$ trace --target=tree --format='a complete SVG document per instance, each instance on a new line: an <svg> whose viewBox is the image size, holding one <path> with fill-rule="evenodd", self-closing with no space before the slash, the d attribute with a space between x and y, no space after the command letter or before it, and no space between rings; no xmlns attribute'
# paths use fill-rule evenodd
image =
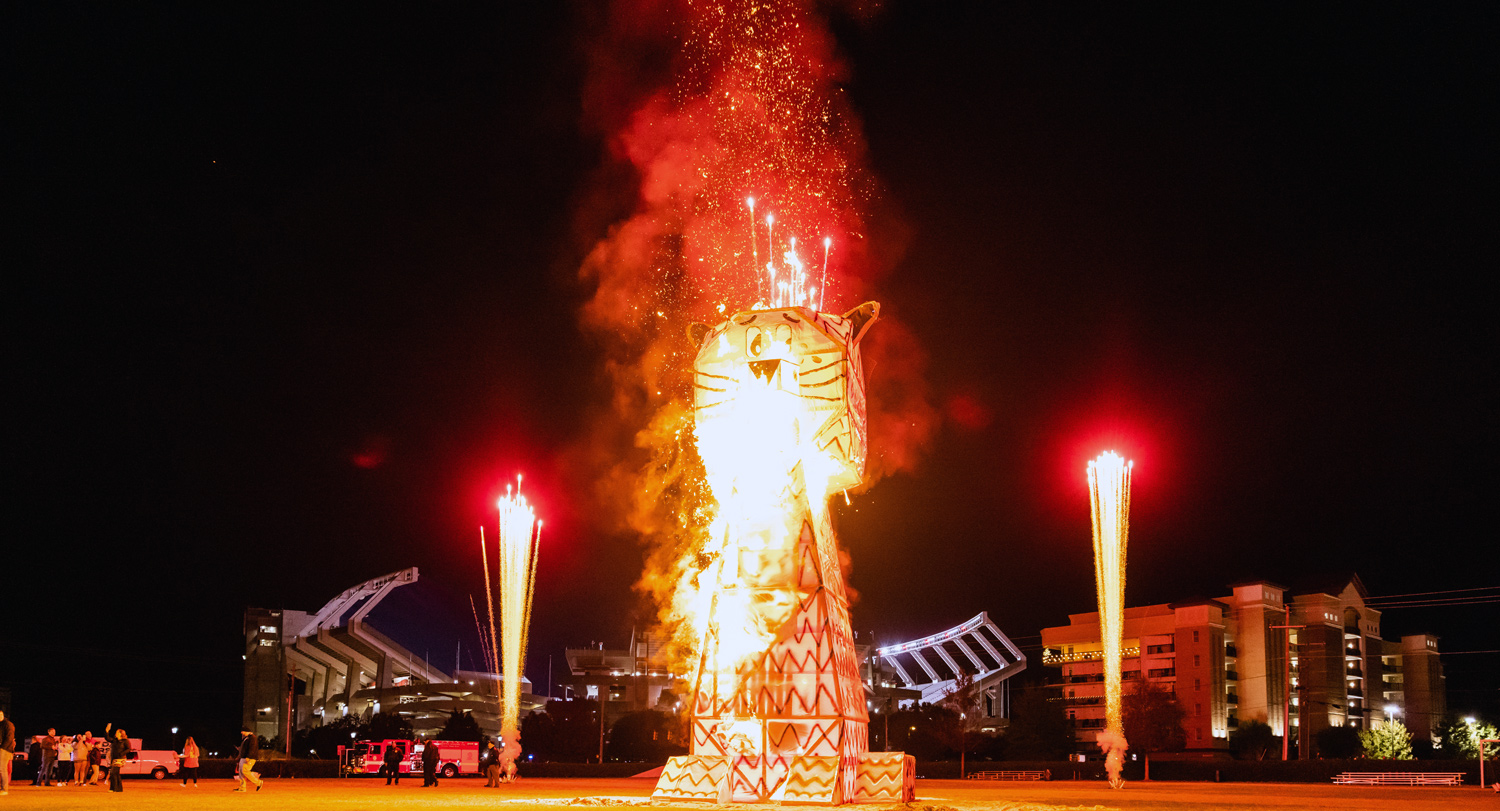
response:
<svg viewBox="0 0 1500 811"><path fill-rule="evenodd" d="M310 756L326 759L336 758L339 746L349 746L356 740L370 738L368 725L357 716L349 715L339 717L326 724L296 731L293 736L293 752L297 757Z"/></svg>
<svg viewBox="0 0 1500 811"><path fill-rule="evenodd" d="M1236 758L1243 759L1263 760L1271 752L1280 747L1280 737L1275 735L1269 725L1257 720L1241 721L1237 729L1229 738L1230 749Z"/></svg>
<svg viewBox="0 0 1500 811"><path fill-rule="evenodd" d="M436 737L437 740L450 741L466 741L482 742L484 735L482 730L478 723L469 712L455 712L450 713L450 717Z"/></svg>
<svg viewBox="0 0 1500 811"><path fill-rule="evenodd" d="M1072 725L1067 716L1061 698L1052 694L1049 688L1042 685L1031 685L1013 693L1010 723L1004 734L1006 760L1063 760L1073 751L1075 739Z"/></svg>
<svg viewBox="0 0 1500 811"><path fill-rule="evenodd" d="M960 778L965 777L966 763L966 755L970 747L969 722L979 713L980 695L974 684L971 672L963 670L959 674L953 685L939 704L953 715L940 731L940 735L948 745L958 751L960 758Z"/></svg>
<svg viewBox="0 0 1500 811"><path fill-rule="evenodd" d="M1149 755L1154 752L1181 751L1186 745L1186 735L1182 725L1185 714L1173 692L1152 682L1141 680L1135 683L1135 689L1122 697L1122 708L1124 733L1130 747L1142 753L1145 769L1145 779L1149 780Z"/></svg>
<svg viewBox="0 0 1500 811"><path fill-rule="evenodd" d="M381 712L373 715L370 719L368 726L368 737L372 740L410 740L414 738L414 730L410 719L393 712Z"/></svg>
<svg viewBox="0 0 1500 811"><path fill-rule="evenodd" d="M610 761L664 763L671 755L686 754L686 736L677 717L658 711L647 710L628 714L622 717L611 727L606 750Z"/></svg>
<svg viewBox="0 0 1500 811"><path fill-rule="evenodd" d="M1400 721L1392 719L1384 722L1372 729L1360 732L1359 736L1365 755L1370 758L1408 760L1413 758L1410 733Z"/></svg>
<svg viewBox="0 0 1500 811"><path fill-rule="evenodd" d="M586 762L597 757L599 741L599 702L592 699L579 699L567 700L553 699L546 704L543 710L532 713L522 720L521 734L527 751L536 755L538 760L560 762Z"/></svg>
<svg viewBox="0 0 1500 811"><path fill-rule="evenodd" d="M1319 756L1332 759L1348 759L1358 757L1364 749L1357 730L1349 726L1332 726L1319 731L1314 737L1315 746Z"/></svg>
<svg viewBox="0 0 1500 811"><path fill-rule="evenodd" d="M1499 737L1495 726L1479 721L1473 723L1454 717L1444 718L1438 730L1438 745L1442 753L1441 757L1458 759L1479 758L1479 739L1493 739ZM1500 759L1500 746L1488 745L1485 750L1486 760Z"/></svg>

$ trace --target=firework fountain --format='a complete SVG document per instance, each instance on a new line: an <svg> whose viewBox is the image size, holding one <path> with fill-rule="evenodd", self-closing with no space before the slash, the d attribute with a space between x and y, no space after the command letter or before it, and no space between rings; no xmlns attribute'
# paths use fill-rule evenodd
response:
<svg viewBox="0 0 1500 811"><path fill-rule="evenodd" d="M500 757L503 779L513 780L516 772L515 764L521 752L519 721L520 682L525 660L530 614L541 528L533 510L520 492L520 477L513 493L508 486L506 495L498 501L499 519L499 540L497 552L497 584L499 589L500 616L497 630L494 600L483 533L481 528L481 551L490 624L490 661L498 668L501 681L500 708L502 749Z"/></svg>
<svg viewBox="0 0 1500 811"><path fill-rule="evenodd" d="M1121 702L1121 664L1126 556L1129 524L1130 478L1132 463L1111 451L1088 463L1087 474L1091 495L1091 508L1096 580L1104 673L1106 728L1097 736L1097 743L1105 753L1110 785L1116 788L1124 786L1121 772L1123 756L1129 745L1123 733Z"/></svg>

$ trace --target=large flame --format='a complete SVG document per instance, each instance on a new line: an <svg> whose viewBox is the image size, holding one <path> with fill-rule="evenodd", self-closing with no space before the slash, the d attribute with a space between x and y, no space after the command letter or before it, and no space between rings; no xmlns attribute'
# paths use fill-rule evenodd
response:
<svg viewBox="0 0 1500 811"><path fill-rule="evenodd" d="M806 446L796 406L775 402L774 392L750 392L741 406L744 421L695 425L689 404L692 356L681 326L748 307L804 307L820 312L868 295L871 281L891 269L900 257L901 229L877 207L878 183L866 168L863 135L841 87L848 72L838 57L824 11L864 17L859 0L828 5L808 0L611 0L585 50L592 62L583 100L589 123L604 135L615 161L581 212L583 228L609 229L584 258L580 275L594 290L583 310L584 323L600 337L612 389L612 420L597 420L582 446L597 457L580 466L611 469L601 488L650 549L639 587L651 597L672 637L665 652L683 673L699 665L710 616L740 616L745 622L717 622L720 656L732 659L764 642L772 611L765 598L735 587L744 554L791 543L794 530L777 526L786 478L800 462L814 510L826 510L828 473ZM869 406L871 431L882 434L874 475L911 465L937 422L926 394L921 349L897 323L871 349L888 384ZM748 444L758 453L736 456Z"/></svg>
<svg viewBox="0 0 1500 811"><path fill-rule="evenodd" d="M833 456L814 447L811 440L821 420L795 392L795 378L788 385L781 376L794 374L795 362L786 343L771 341L763 360L780 365L774 374L761 375L750 363L730 363L716 369L732 372L721 381L724 391L714 396L722 402L710 412L701 410L693 431L716 508L701 554L713 561L700 575L681 584L676 595L676 613L688 620L696 636L715 640L707 666L718 674L717 690L726 696L735 689L733 674L752 656L765 651L796 605L791 590L765 587L767 579L790 559L800 533L803 507L792 499L800 490L795 475L803 476L809 508L825 510L831 483L842 466ZM722 335L712 351L727 354L736 352Z"/></svg>

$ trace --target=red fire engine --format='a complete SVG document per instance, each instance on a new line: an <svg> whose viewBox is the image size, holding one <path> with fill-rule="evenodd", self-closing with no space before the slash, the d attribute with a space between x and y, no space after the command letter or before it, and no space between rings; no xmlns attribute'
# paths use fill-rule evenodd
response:
<svg viewBox="0 0 1500 811"><path fill-rule="evenodd" d="M394 747L400 752L399 774L418 774L422 773L421 756L426 745L437 746L439 753L437 773L445 777L453 777L462 774L473 775L478 773L478 743L471 741L441 741L419 742L409 740L390 739L381 741L359 741L343 751L343 768L346 775L375 775L381 773L387 748Z"/></svg>

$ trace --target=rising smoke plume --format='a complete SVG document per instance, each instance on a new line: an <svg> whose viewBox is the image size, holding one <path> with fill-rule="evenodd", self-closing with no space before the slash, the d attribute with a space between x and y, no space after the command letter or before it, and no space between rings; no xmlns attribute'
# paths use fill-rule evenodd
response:
<svg viewBox="0 0 1500 811"><path fill-rule="evenodd" d="M581 228L594 239L579 273L593 293L581 312L584 327L599 339L612 394L608 419L596 420L586 444L609 471L598 495L647 544L647 567L640 585L658 607L671 606L670 594L703 567L696 554L713 508L691 431L691 347L684 330L693 321L712 323L762 300L767 291L751 257L769 258L765 214L774 214L778 252L796 235L807 264L820 267L823 238L832 238L823 310L840 313L878 295L877 281L899 261L903 229L880 205L879 183L868 168L861 126L841 87L848 75L828 25L827 12L863 18L872 12L861 4L820 4L804 0L620 0L594 9L584 50L589 66L583 97L586 122L604 139L608 155L581 209ZM868 482L914 465L938 422L924 381L925 353L899 320L900 302L884 302L883 318L864 346L869 389L870 453ZM746 198L756 199L754 226ZM668 627L678 619L663 609Z"/></svg>

